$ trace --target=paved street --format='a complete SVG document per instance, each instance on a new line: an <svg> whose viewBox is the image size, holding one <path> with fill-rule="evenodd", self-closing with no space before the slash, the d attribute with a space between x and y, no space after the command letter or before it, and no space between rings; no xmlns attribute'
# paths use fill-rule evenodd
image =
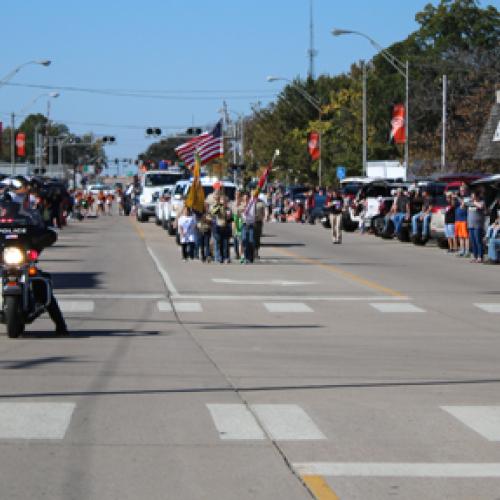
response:
<svg viewBox="0 0 500 500"><path fill-rule="evenodd" d="M174 239L153 223L139 224L132 218L112 216L76 223L61 231L58 244L43 253L41 267L53 273L56 291L72 333L71 338L54 338L48 318L34 323L23 339L0 338L0 478L3 498L94 499L333 499L500 499L500 293L498 267L477 265L449 256L434 246L422 247L355 234L344 234L343 245L331 245L329 233L318 225L266 224L260 261L256 265L183 263Z"/></svg>

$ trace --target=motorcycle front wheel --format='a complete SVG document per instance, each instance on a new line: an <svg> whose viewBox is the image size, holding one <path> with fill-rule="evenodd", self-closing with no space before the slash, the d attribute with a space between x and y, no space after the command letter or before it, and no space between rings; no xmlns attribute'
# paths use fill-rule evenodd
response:
<svg viewBox="0 0 500 500"><path fill-rule="evenodd" d="M21 316L21 309L20 305L21 297L19 296L8 296L4 298L4 307L5 321L7 329L7 334L9 338L16 338L23 334L25 326Z"/></svg>

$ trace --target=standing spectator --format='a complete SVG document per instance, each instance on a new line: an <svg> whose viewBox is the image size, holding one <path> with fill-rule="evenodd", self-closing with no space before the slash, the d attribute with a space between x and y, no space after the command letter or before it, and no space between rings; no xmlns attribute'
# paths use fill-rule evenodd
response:
<svg viewBox="0 0 500 500"><path fill-rule="evenodd" d="M123 192L121 188L118 188L116 192L116 198L118 209L118 214L121 216L125 215L124 214L124 196Z"/></svg>
<svg viewBox="0 0 500 500"><path fill-rule="evenodd" d="M342 221L343 201L342 197L338 191L333 191L330 202L328 203L327 207L330 213L329 214L332 233L331 235L333 244L342 244L342 230L341 225Z"/></svg>
<svg viewBox="0 0 500 500"><path fill-rule="evenodd" d="M196 225L195 218L191 214L189 207L184 207L181 215L179 218L178 223L179 237L181 245L182 251L182 257L185 262L188 258L193 259L194 257L194 249L195 233Z"/></svg>
<svg viewBox="0 0 500 500"><path fill-rule="evenodd" d="M445 210L444 218L445 230L445 235L448 241L448 253L455 253L457 250L457 240L455 236L455 218L456 204L453 193L448 193L446 197L447 203Z"/></svg>
<svg viewBox="0 0 500 500"><path fill-rule="evenodd" d="M237 191L235 200L233 208L233 241L235 257L236 259L241 261L243 259L242 242L242 231L243 225L242 212L244 209L241 198L241 193Z"/></svg>
<svg viewBox="0 0 500 500"><path fill-rule="evenodd" d="M458 257L470 257L469 248L469 235L467 227L467 211L468 211L465 198L459 198L457 205L455 209L455 237L456 237L459 249L458 253L455 255Z"/></svg>
<svg viewBox="0 0 500 500"><path fill-rule="evenodd" d="M471 196L471 199L469 203L467 218L467 224L469 232L473 256L471 262L481 263L483 259L484 249L482 239L483 241L485 218L485 203L480 194L474 192Z"/></svg>

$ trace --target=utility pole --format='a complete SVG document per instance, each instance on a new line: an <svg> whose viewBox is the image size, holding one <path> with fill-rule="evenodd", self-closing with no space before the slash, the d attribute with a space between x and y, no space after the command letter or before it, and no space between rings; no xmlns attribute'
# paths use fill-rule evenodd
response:
<svg viewBox="0 0 500 500"><path fill-rule="evenodd" d="M314 33L313 10L313 0L310 0L310 46L308 51L309 61L309 67L308 76L310 79L314 79L314 59L318 52L314 48Z"/></svg>
<svg viewBox="0 0 500 500"><path fill-rule="evenodd" d="M11 114L10 147L11 151L10 150L11 156L11 171L13 177L15 174L15 120L15 114L13 111Z"/></svg>
<svg viewBox="0 0 500 500"><path fill-rule="evenodd" d="M446 167L446 137L447 115L447 75L443 75L442 80L442 132L441 155L441 171L444 172Z"/></svg>
<svg viewBox="0 0 500 500"><path fill-rule="evenodd" d="M367 176L367 73L365 60L361 62L362 66L362 168L363 176Z"/></svg>

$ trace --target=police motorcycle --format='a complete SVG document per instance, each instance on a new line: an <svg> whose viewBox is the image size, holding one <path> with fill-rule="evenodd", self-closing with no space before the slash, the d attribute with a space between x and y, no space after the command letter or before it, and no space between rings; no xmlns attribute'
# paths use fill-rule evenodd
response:
<svg viewBox="0 0 500 500"><path fill-rule="evenodd" d="M56 325L56 334L63 335L67 334L66 326L60 310L54 297L50 275L40 270L38 266L38 257L43 249L53 244L58 239L55 231L46 229L39 221L33 219L33 211L25 210L21 204L3 199L0 203L0 268L2 284L1 291L1 299L0 322L6 324L8 338L16 338L23 334L26 326L34 321L47 311Z"/></svg>

